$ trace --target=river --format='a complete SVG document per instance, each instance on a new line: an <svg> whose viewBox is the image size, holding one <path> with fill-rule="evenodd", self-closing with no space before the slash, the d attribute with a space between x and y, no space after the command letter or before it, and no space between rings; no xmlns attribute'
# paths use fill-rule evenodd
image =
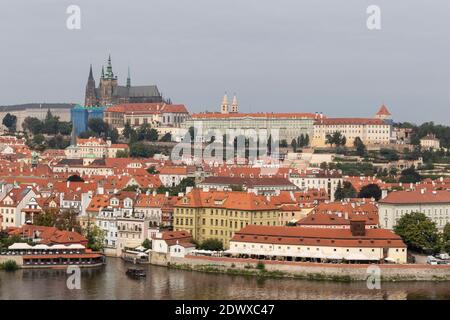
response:
<svg viewBox="0 0 450 320"><path fill-rule="evenodd" d="M69 290L66 284L68 276L65 270L21 270L11 273L0 271L0 299L154 299L216 299L220 300L233 299L292 299L296 300L325 299L450 299L450 282L410 282L382 283L380 290L368 290L365 282L340 283L336 282L299 280L295 279L262 279L251 277L203 273L191 271L175 270L162 267L147 265L143 266L147 271L147 278L142 280L134 280L127 277L124 271L132 265L117 258L107 258L107 264L103 267L96 269L86 269L81 272L81 289Z"/></svg>

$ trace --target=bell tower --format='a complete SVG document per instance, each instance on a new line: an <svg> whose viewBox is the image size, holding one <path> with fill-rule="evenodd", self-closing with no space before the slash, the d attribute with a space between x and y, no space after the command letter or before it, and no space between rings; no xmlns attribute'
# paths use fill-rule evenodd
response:
<svg viewBox="0 0 450 320"><path fill-rule="evenodd" d="M225 94L222 101L221 108L221 113L224 114L228 114L229 112L229 108L228 97L226 93Z"/></svg>
<svg viewBox="0 0 450 320"><path fill-rule="evenodd" d="M231 106L231 111L229 112L234 113L238 113L238 103L236 95L236 93L233 98L233 100Z"/></svg>

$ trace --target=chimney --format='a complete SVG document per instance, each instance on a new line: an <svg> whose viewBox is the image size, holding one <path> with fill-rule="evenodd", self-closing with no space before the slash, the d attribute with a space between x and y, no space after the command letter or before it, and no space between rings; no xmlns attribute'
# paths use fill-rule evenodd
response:
<svg viewBox="0 0 450 320"><path fill-rule="evenodd" d="M350 228L352 235L352 236L357 237L365 236L365 220L351 220L350 223Z"/></svg>

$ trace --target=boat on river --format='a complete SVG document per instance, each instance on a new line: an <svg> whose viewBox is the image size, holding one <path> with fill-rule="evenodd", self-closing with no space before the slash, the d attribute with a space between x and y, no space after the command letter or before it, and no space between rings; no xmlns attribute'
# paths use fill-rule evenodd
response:
<svg viewBox="0 0 450 320"><path fill-rule="evenodd" d="M128 276L132 278L139 279L144 278L146 277L146 273L145 270L134 268L128 268L126 272L127 276Z"/></svg>

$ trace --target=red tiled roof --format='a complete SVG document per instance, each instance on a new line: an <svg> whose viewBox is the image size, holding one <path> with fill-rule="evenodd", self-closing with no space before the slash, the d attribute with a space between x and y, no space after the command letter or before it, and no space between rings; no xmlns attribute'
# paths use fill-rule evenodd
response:
<svg viewBox="0 0 450 320"><path fill-rule="evenodd" d="M23 225L22 227L16 228L9 232L9 235L17 235L26 238L32 238L37 237L41 239L40 244L78 244L86 244L87 240L85 237L78 233L70 231L65 231L59 230L55 227L51 227L28 225Z"/></svg>
<svg viewBox="0 0 450 320"><path fill-rule="evenodd" d="M388 247L405 248L406 246L398 235L387 229L365 229L365 236L353 236L350 229L335 229L313 228L292 227L272 226L264 226L248 225L236 233L230 241L240 242L261 243L296 245L356 247Z"/></svg>
<svg viewBox="0 0 450 320"><path fill-rule="evenodd" d="M264 196L256 195L252 193L233 191L212 191L206 192L199 189L194 189L184 197L179 200L175 206L178 207L193 207L216 208L222 208L238 210L251 211L259 210L257 211L277 210L277 207L270 202Z"/></svg>
<svg viewBox="0 0 450 320"><path fill-rule="evenodd" d="M423 190L405 191L394 191L390 193L383 199L379 201L380 203L391 204L411 204L434 203L450 203L450 190Z"/></svg>
<svg viewBox="0 0 450 320"><path fill-rule="evenodd" d="M385 115L390 116L391 114L388 110L386 106L384 105L382 105L376 115Z"/></svg>
<svg viewBox="0 0 450 320"><path fill-rule="evenodd" d="M368 118L325 118L316 121L316 125L385 125L385 124L382 119Z"/></svg>
<svg viewBox="0 0 450 320"><path fill-rule="evenodd" d="M137 114L141 113L142 114L146 114L151 113L155 114L166 113L188 113L187 109L186 109L185 105L181 104L175 104L153 103L130 103L126 104L120 104L109 107L106 110L106 112L116 112L130 114L132 113Z"/></svg>
<svg viewBox="0 0 450 320"><path fill-rule="evenodd" d="M217 113L201 113L193 114L192 117L194 119L198 119L219 118L223 119L228 118L296 118L309 119L313 119L317 118L317 115L312 113L231 113L227 114Z"/></svg>

